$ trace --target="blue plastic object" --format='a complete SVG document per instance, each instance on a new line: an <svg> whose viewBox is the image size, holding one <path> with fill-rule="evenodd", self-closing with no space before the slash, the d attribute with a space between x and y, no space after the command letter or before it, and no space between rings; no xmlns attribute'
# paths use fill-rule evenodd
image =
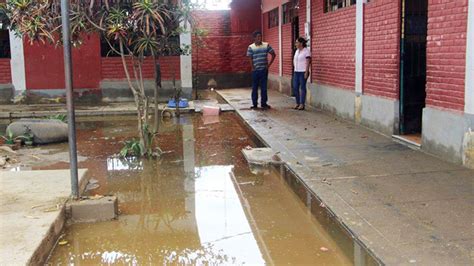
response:
<svg viewBox="0 0 474 266"><path fill-rule="evenodd" d="M189 107L189 104L187 99L181 98L179 102L179 108L185 108ZM171 108L176 108L176 103L175 99L170 99L168 102L168 107Z"/></svg>

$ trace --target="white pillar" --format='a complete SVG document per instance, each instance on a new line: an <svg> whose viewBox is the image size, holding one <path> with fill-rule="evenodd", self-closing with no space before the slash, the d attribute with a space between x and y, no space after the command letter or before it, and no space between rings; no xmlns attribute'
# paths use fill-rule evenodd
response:
<svg viewBox="0 0 474 266"><path fill-rule="evenodd" d="M23 44L23 40L15 35L11 30L9 34L11 54L11 62L10 60L11 68L12 82L16 93L20 93L26 90L25 62Z"/></svg>
<svg viewBox="0 0 474 266"><path fill-rule="evenodd" d="M363 41L364 35L364 3L367 1L357 1L356 6L356 47L355 70L355 75L356 73L355 82L355 90L356 94L362 94L363 88L363 59L364 61L363 53L364 39Z"/></svg>
<svg viewBox="0 0 474 266"><path fill-rule="evenodd" d="M465 113L474 114L474 0L469 0L468 5L468 15L467 36L466 59L465 82Z"/></svg>
<svg viewBox="0 0 474 266"><path fill-rule="evenodd" d="M310 43L311 35L311 0L307 0L306 3L306 19L304 31L305 35L305 37L308 41L308 49L312 48L311 47Z"/></svg>
<svg viewBox="0 0 474 266"><path fill-rule="evenodd" d="M279 17L278 24L279 42L279 51L278 55L279 61L279 75L281 78L283 73L282 62L282 18L283 20L281 4L278 8L278 19ZM280 81L281 83L281 80Z"/></svg>
<svg viewBox="0 0 474 266"><path fill-rule="evenodd" d="M311 38L312 34L311 29L312 31L311 22L311 0L306 0L306 22L304 28L305 37L308 42L307 43L307 47L311 52ZM311 74L310 75L307 81L309 83L313 82L312 81L312 74ZM310 73L313 73L312 72L312 69L310 69L311 71Z"/></svg>
<svg viewBox="0 0 474 266"><path fill-rule="evenodd" d="M184 89L189 88L187 89L192 88L192 55L190 54L188 55L181 55L180 58L180 63L181 83L181 87ZM183 33L180 34L180 45L181 47L186 46L188 46L192 48L191 29L190 25L188 24L186 28L187 30ZM184 23L180 26L184 27Z"/></svg>

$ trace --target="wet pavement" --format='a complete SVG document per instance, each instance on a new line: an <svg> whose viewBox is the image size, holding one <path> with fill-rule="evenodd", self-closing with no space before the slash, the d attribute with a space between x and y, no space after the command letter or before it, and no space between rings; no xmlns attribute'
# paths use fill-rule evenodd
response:
<svg viewBox="0 0 474 266"><path fill-rule="evenodd" d="M71 193L70 186L70 175L69 170L27 171L0 171L0 265L34 265L44 262L53 247L65 221L64 208L65 203ZM80 181L84 175L85 169L80 169L78 173Z"/></svg>
<svg viewBox="0 0 474 266"><path fill-rule="evenodd" d="M250 90L246 89L219 90L220 95L235 108L239 115L266 145L279 152L289 169L300 177L300 182L289 183L302 199L308 199L305 204L314 208L313 198L302 187L307 188L353 235L362 244L386 264L391 265L473 265L474 222L474 171L439 159L394 142L389 138L355 124L311 108L305 111L292 110L294 103L293 99L273 91L269 93L271 110L250 110Z"/></svg>
<svg viewBox="0 0 474 266"><path fill-rule="evenodd" d="M78 151L81 158L79 167L88 169L85 178L93 181L94 186L88 192L91 196L113 194L118 197L120 216L116 221L90 224L76 224L68 226L61 241L65 245L57 245L49 260L50 264L250 264L290 264L350 265L354 263L353 242L331 221L321 224L288 186L280 174L279 168L250 168L240 152L246 146L259 147L259 142L244 125L238 116L232 113L225 113L217 117L204 117L200 115L184 115L178 120L164 120L160 127L160 132L157 143L165 153L160 159L154 160L121 159L115 156L123 145L122 141L135 135L136 125L135 116L125 117L90 118L78 118ZM53 159L67 150L66 144L56 144L51 146L35 147L30 150L41 149L37 156L42 162L25 162L14 170L29 169L33 170L68 169L67 158L59 161Z"/></svg>

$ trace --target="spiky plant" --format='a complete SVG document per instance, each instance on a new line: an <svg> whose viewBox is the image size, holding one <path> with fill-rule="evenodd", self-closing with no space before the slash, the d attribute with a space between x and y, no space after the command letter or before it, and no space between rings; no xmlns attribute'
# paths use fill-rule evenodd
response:
<svg viewBox="0 0 474 266"><path fill-rule="evenodd" d="M187 1L179 1L175 4L167 0L139 0L135 1L105 0L100 1L90 0L70 0L70 18L72 42L74 46L82 45L82 39L85 35L94 33L99 34L106 40L112 51L120 56L129 87L133 94L137 110L138 129L142 155L150 155L154 153L151 147L157 131L157 127L152 131L149 126L148 120L149 100L145 93L143 70L144 60L148 57L153 58L155 65L161 56L184 51L170 40L177 34L186 30L178 25L194 24L191 13L193 6ZM5 5L0 6L0 14L4 13L8 19L10 28L16 32L19 36L27 38L31 43L38 42L44 43L48 42L57 45L61 45L62 33L60 0L7 0ZM157 108L158 91L155 87L155 108Z"/></svg>

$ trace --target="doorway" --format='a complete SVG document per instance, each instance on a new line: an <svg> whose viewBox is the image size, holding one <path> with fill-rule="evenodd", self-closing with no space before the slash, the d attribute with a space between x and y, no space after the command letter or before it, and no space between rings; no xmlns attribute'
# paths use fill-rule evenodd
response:
<svg viewBox="0 0 474 266"><path fill-rule="evenodd" d="M409 135L413 138L421 140L422 124L422 111L425 106L426 92L426 56L427 30L428 0L419 0L415 1L407 0L402 0L402 14L401 44L400 99L400 135Z"/></svg>

